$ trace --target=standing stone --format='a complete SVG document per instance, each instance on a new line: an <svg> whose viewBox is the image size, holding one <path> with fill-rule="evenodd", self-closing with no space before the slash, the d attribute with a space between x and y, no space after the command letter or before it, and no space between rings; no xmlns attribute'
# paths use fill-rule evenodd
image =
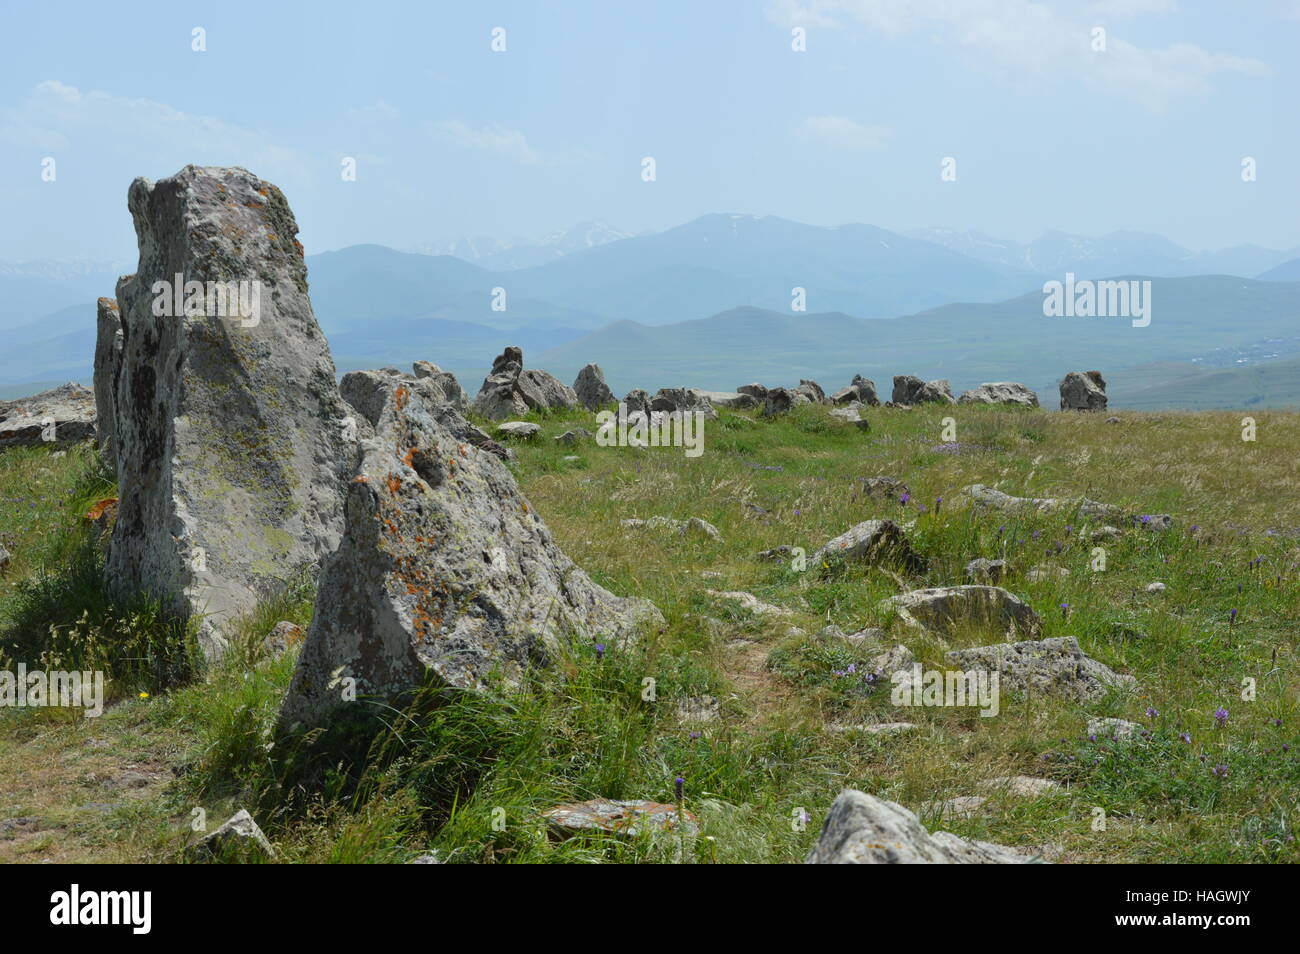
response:
<svg viewBox="0 0 1300 954"><path fill-rule="evenodd" d="M926 382L912 375L896 375L893 380L892 402L897 405L912 405L929 402L948 404L956 403L946 379L940 379Z"/></svg>
<svg viewBox="0 0 1300 954"><path fill-rule="evenodd" d="M874 382L859 375L855 375L850 385L835 392L830 399L833 404L847 404L855 401L872 406L879 406L880 402Z"/></svg>
<svg viewBox="0 0 1300 954"><path fill-rule="evenodd" d="M374 438L362 440L362 462L349 484L342 544L324 563L310 630L280 716L282 730L300 723L318 724L345 703L339 680L354 680L356 699L398 704L403 694L427 683L478 690L494 672L508 683L517 683L530 666L549 663L563 641L627 643L647 625L661 625L664 617L647 601L615 596L594 583L565 556L497 456L461 440L445 421L455 424L456 414L429 405L421 393L395 381L377 417Z"/></svg>
<svg viewBox="0 0 1300 954"><path fill-rule="evenodd" d="M582 368L574 382L573 390L579 402L589 410L597 411L615 402L615 396L606 383L603 373L598 365L591 363Z"/></svg>
<svg viewBox="0 0 1300 954"><path fill-rule="evenodd" d="M101 452L112 459L115 453L115 413L113 396L120 367L123 347L123 334L119 306L115 299L101 296L97 303L97 339L94 357L93 384L96 408L96 442Z"/></svg>
<svg viewBox="0 0 1300 954"><path fill-rule="evenodd" d="M180 615L200 617L199 642L208 659L221 655L234 620L280 588L286 578L337 548L342 528L343 485L354 450L355 423L338 392L334 366L308 297L306 268L293 214L280 189L240 168L190 167L156 183L136 178L127 194L140 249L138 272L117 283L124 346L113 397L120 499L105 575L110 589L119 595L146 592ZM242 283L250 309L247 315L212 283ZM177 275L190 288L179 314L170 293Z"/></svg>
<svg viewBox="0 0 1300 954"><path fill-rule="evenodd" d="M510 345L494 360L491 370L482 385L474 403L474 410L494 421L525 414L529 410L545 410L553 408L572 408L578 404L576 393L547 372L534 369L524 370L522 349Z"/></svg>
<svg viewBox="0 0 1300 954"><path fill-rule="evenodd" d="M1069 372L1060 383L1060 410L1103 410L1107 407L1106 384L1099 371L1094 370L1085 372Z"/></svg>

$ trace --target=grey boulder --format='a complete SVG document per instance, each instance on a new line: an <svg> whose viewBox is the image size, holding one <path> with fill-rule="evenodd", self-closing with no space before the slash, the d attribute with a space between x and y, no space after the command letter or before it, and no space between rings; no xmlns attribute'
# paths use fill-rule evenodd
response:
<svg viewBox="0 0 1300 954"><path fill-rule="evenodd" d="M0 449L19 446L41 446L62 447L95 437L96 430L96 400L94 391L73 381L57 388L8 402L0 401Z"/></svg>
<svg viewBox="0 0 1300 954"><path fill-rule="evenodd" d="M1107 407L1106 384L1099 371L1094 370L1083 372L1069 372L1060 383L1060 410L1084 410L1088 411L1103 410Z"/></svg>
<svg viewBox="0 0 1300 954"><path fill-rule="evenodd" d="M607 385L602 371L598 365L591 363L583 367L578 374L573 385L573 391L579 403L590 410L597 411L615 402L615 396Z"/></svg>
<svg viewBox="0 0 1300 954"><path fill-rule="evenodd" d="M833 404L846 404L855 401L872 406L879 406L880 402L874 382L859 375L855 375L850 385L835 392L830 399Z"/></svg>
<svg viewBox="0 0 1300 954"><path fill-rule="evenodd" d="M897 375L893 379L892 404L910 406L927 402L947 404L956 404L947 380L940 379L927 382L911 375Z"/></svg>
<svg viewBox="0 0 1300 954"><path fill-rule="evenodd" d="M997 632L1008 635L1036 636L1041 628L1041 620L1028 604L1004 589L989 585L962 585L920 589L887 598L880 603L883 610L897 612L900 624L915 631L945 637L959 631L972 629Z"/></svg>
<svg viewBox="0 0 1300 954"><path fill-rule="evenodd" d="M1083 653L1074 637L1060 637L1045 640L1017 642L975 647L947 652L944 657L951 666L965 670L975 669L1000 673L1000 688L1024 692L1057 695L1080 701L1093 701L1115 690L1127 690L1135 687L1137 681L1130 675L1117 674L1107 666Z"/></svg>
<svg viewBox="0 0 1300 954"><path fill-rule="evenodd" d="M957 400L957 404L1001 404L1035 408L1039 406L1037 394L1022 384L1007 382L983 383L977 388L963 392Z"/></svg>
<svg viewBox="0 0 1300 954"><path fill-rule="evenodd" d="M824 560L837 559L852 563L888 560L913 569L919 569L926 563L912 548L904 531L892 520L869 520L860 523L824 544L812 554L811 563L816 566Z"/></svg>
<svg viewBox="0 0 1300 954"><path fill-rule="evenodd" d="M319 724L353 699L395 705L411 690L430 684L482 691L492 674L515 686L531 666L547 665L568 640L630 644L646 627L663 625L663 615L648 601L618 597L592 582L558 547L546 525L519 490L512 475L496 455L457 438L455 413L430 406L421 394L395 384L378 417L373 436L362 441L362 460L348 484L345 529L340 547L324 561L313 616L279 720L282 732L300 723Z"/></svg>
<svg viewBox="0 0 1300 954"><path fill-rule="evenodd" d="M809 864L1021 864L1033 862L1036 858L1009 848L985 842L966 840L946 832L929 833L914 813L900 805L853 789L844 789L835 800L825 820L819 837L805 861Z"/></svg>

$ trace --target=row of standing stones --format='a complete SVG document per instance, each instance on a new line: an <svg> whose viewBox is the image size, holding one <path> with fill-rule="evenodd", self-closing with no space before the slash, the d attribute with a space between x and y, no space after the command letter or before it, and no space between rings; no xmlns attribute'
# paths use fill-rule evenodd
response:
<svg viewBox="0 0 1300 954"><path fill-rule="evenodd" d="M305 569L319 572L315 610L278 722L282 734L325 723L345 704L340 681L349 677L358 697L391 702L428 683L477 690L491 671L517 681L529 666L546 665L565 640L629 643L665 621L653 603L615 595L595 583L562 552L505 465L513 454L463 417L469 407L493 421L544 408L604 408L616 402L596 364L583 368L571 389L546 372L524 368L521 350L509 347L497 358L472 404L454 376L425 361L406 374L391 368L349 373L337 382L332 358L309 301L305 260L294 217L280 189L243 169L187 166L171 178L133 181L127 196L139 243L139 268L98 304L93 394L75 385L0 406L0 447L95 437L118 473L119 499L106 562L106 585L118 595L147 593L198 624L200 646L210 662L223 656L236 620ZM837 799L809 862L977 862L1025 860L1021 853L927 832L906 808L848 790ZM772 415L804 402L878 406L874 383L860 377L828 398L814 381L789 389L746 385L731 393L682 388L626 396L629 409L647 412L759 406ZM196 309L173 316L155 314L156 285L179 275L197 282L258 281L262 304L256 329ZM899 376L890 404L905 407L924 402L1038 405L1035 393L1018 384L989 383L954 399L946 382ZM1071 373L1061 384L1062 408L1104 409L1104 383L1097 372ZM647 818L638 803L611 803L615 813Z"/></svg>

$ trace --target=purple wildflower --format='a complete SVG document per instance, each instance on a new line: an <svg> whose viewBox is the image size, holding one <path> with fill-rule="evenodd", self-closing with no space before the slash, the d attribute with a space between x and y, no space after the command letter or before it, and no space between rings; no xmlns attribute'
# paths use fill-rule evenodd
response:
<svg viewBox="0 0 1300 954"><path fill-rule="evenodd" d="M1227 709L1220 706L1214 713L1213 716L1219 727L1223 727L1226 723L1229 717L1229 713Z"/></svg>

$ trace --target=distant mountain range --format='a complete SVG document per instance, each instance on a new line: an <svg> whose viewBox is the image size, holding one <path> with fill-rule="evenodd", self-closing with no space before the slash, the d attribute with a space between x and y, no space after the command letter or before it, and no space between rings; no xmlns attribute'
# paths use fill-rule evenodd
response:
<svg viewBox="0 0 1300 954"><path fill-rule="evenodd" d="M1067 270L1082 278L1099 278L1122 274L1168 277L1219 274L1263 278L1262 273L1300 255L1300 248L1280 251L1245 245L1209 252L1192 252L1157 234L1127 231L1114 232L1098 238L1050 231L1028 244L992 237L980 232L932 228L909 231L909 236L938 244L980 261L1025 269L1038 274L1060 278Z"/></svg>
<svg viewBox="0 0 1300 954"><path fill-rule="evenodd" d="M1215 253L1192 253L1159 236L1119 232L1095 240L1052 232L1025 246L971 232L928 230L904 235L871 226L814 227L770 216L714 214L659 233L628 237L596 222L559 233L540 243L497 248L459 243L457 255L424 255L367 244L307 257L312 301L341 371L426 358L464 375L472 391L491 359L508 343L524 346L527 362L569 378L587 361L599 361L616 389L684 384L729 389L746 380L794 384L802 375L834 384L861 372L882 382L901 372L950 378L956 388L1007 378L1049 390L1064 371L1086 365L1113 372L1150 364L1156 377L1133 385L1152 400L1162 400L1159 386L1262 362L1280 363L1299 351L1299 256L1246 246ZM71 379L89 380L96 296L111 295L119 271L103 263L0 266L0 328L9 347L0 354L0 397ZM1081 277L1153 275L1155 311L1151 328L1135 329L1116 319L1044 319L1042 282L1070 271ZM807 311L792 311L794 289L802 289ZM1218 277L1180 277L1189 268L1204 268ZM1226 276L1258 273L1264 282Z"/></svg>
<svg viewBox="0 0 1300 954"><path fill-rule="evenodd" d="M556 230L539 239L530 241L519 239L505 241L483 237L459 237L445 241L424 243L415 247L410 251L433 256L446 255L453 256L491 270L512 270L544 264L564 255L631 237L631 233L623 232L599 221L581 223L569 229Z"/></svg>
<svg viewBox="0 0 1300 954"><path fill-rule="evenodd" d="M588 360L600 363L613 390L691 385L727 391L753 379L770 385L794 385L803 376L837 388L859 373L888 388L894 374L909 373L926 378L948 378L956 392L989 381L1018 381L1034 388L1054 407L1057 382L1068 370L1100 369L1119 386L1109 390L1120 407L1128 394L1148 389L1147 400L1167 392L1148 390L1204 373L1221 374L1212 364L1230 371L1237 359L1267 367L1271 360L1300 357L1300 283L1275 283L1221 276L1152 279L1152 324L1135 329L1126 318L1045 318L1041 291L993 304L952 304L889 321L867 321L839 313L797 315L750 308L733 309L704 320L654 327L624 321L525 360L569 380ZM1300 405L1300 381L1297 377L1286 392L1270 389L1270 402ZM1122 378L1113 373L1158 362L1163 364Z"/></svg>

